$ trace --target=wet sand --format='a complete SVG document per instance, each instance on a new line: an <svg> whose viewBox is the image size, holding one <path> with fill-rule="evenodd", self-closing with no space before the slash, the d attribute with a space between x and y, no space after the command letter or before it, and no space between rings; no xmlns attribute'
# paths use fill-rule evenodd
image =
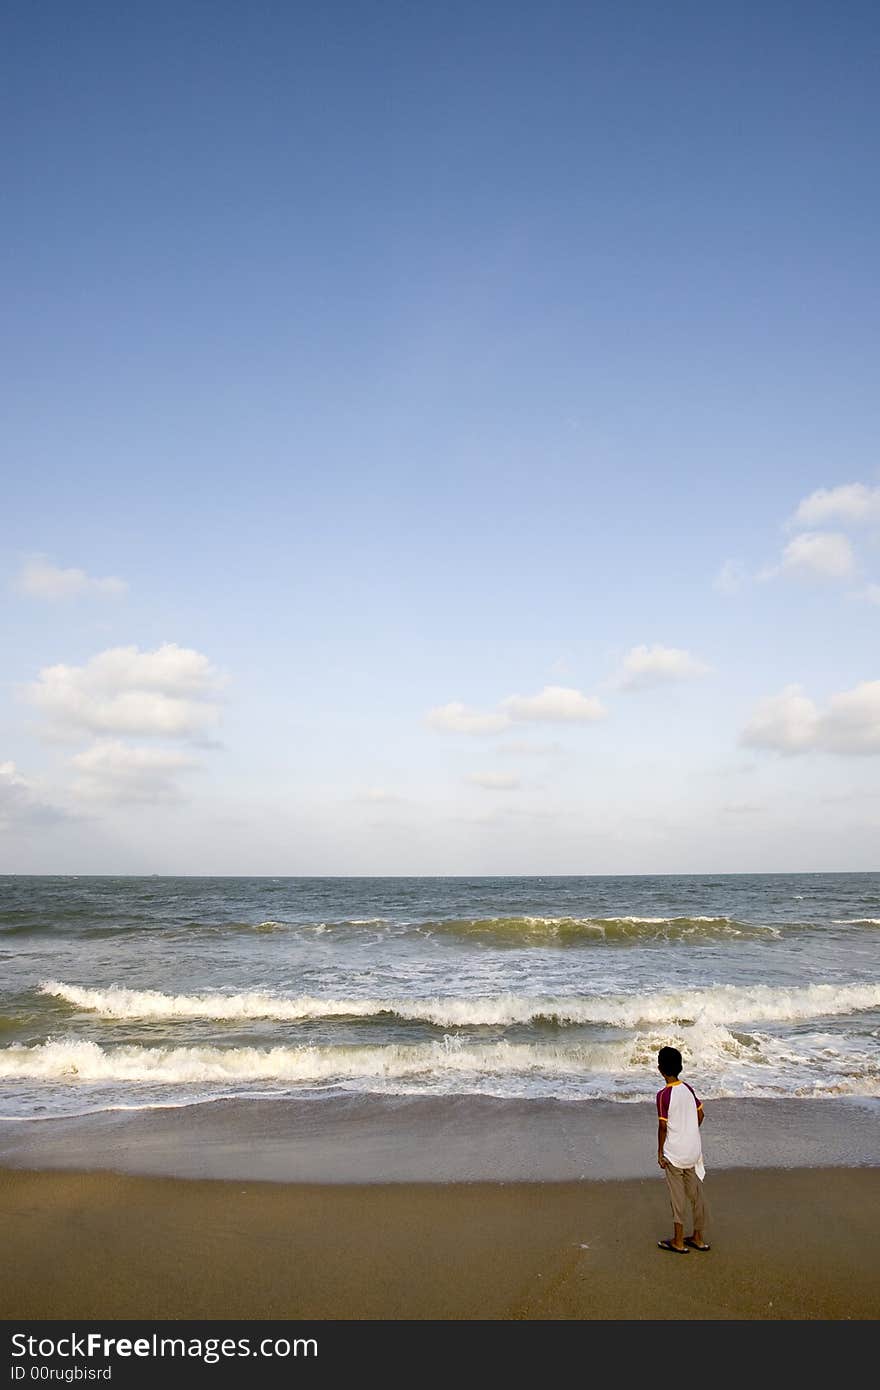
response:
<svg viewBox="0 0 880 1390"><path fill-rule="evenodd" d="M316 1099L228 1099L181 1107L99 1111L71 1117L0 1122L0 1166L31 1169L103 1169L140 1175L324 1184L394 1183L555 1182L653 1177L656 1172L656 1114L653 1099L635 1104L459 1096L439 1097L346 1095ZM702 1143L709 1174L728 1168L798 1168L880 1166L880 1101L840 1097L833 1099L774 1100L743 1098L707 1101Z"/></svg>
<svg viewBox="0 0 880 1390"><path fill-rule="evenodd" d="M4 1277L0 1291L2 1318L385 1319L866 1319L880 1316L880 1168L774 1169L710 1172L705 1189L712 1206L711 1252L677 1256L657 1250L656 1240L671 1233L663 1175L621 1181L317 1184L144 1177L104 1172L0 1170L0 1227L3 1233Z"/></svg>

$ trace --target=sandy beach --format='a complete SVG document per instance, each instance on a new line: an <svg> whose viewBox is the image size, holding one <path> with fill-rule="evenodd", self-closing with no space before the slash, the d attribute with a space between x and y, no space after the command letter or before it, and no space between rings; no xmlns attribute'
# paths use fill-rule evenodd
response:
<svg viewBox="0 0 880 1390"><path fill-rule="evenodd" d="M880 1175L876 1169L726 1170L706 1180L713 1211L710 1253L677 1257L657 1250L656 1239L668 1234L668 1212L662 1178L603 1182L325 1185L189 1180L100 1173L1 1170L0 1195L5 1269L0 1309L3 1318L587 1319L868 1319L880 1314Z"/></svg>
<svg viewBox="0 0 880 1390"><path fill-rule="evenodd" d="M845 1101L779 1102L741 1100L712 1103L706 1130L711 1252L678 1257L658 1250L656 1240L672 1234L665 1185L656 1164L654 1107L458 1098L343 1098L320 1102L228 1101L193 1107L99 1114L0 1125L0 1214L6 1270L0 1301L3 1318L336 1319L868 1319L880 1315L880 1175L876 1106Z"/></svg>

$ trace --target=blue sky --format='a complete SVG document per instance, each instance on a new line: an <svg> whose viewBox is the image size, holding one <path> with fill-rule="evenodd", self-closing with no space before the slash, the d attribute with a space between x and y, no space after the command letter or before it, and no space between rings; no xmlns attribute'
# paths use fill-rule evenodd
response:
<svg viewBox="0 0 880 1390"><path fill-rule="evenodd" d="M2 69L4 252L2 267L4 671L0 697L0 872L598 873L876 868L880 807L880 457L876 448L879 20L874 6L638 4L184 4L12 4L5 13Z"/></svg>

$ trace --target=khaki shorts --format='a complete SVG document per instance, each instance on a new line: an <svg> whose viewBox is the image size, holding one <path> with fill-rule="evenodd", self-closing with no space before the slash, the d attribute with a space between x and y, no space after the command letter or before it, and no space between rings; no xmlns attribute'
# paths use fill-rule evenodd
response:
<svg viewBox="0 0 880 1390"><path fill-rule="evenodd" d="M668 1161L664 1170L673 1214L673 1222L685 1226L688 1203L693 1207L694 1230L704 1231L707 1214L707 1208L703 1192L703 1185L697 1176L693 1167L684 1169L673 1167Z"/></svg>

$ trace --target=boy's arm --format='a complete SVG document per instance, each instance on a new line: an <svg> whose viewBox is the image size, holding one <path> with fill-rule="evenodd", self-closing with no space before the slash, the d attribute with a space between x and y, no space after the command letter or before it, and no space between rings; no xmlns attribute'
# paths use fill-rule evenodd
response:
<svg viewBox="0 0 880 1390"><path fill-rule="evenodd" d="M658 1163L660 1167L665 1169L667 1165L667 1161L664 1156L663 1151L666 1135L668 1121L662 1117L658 1117Z"/></svg>

